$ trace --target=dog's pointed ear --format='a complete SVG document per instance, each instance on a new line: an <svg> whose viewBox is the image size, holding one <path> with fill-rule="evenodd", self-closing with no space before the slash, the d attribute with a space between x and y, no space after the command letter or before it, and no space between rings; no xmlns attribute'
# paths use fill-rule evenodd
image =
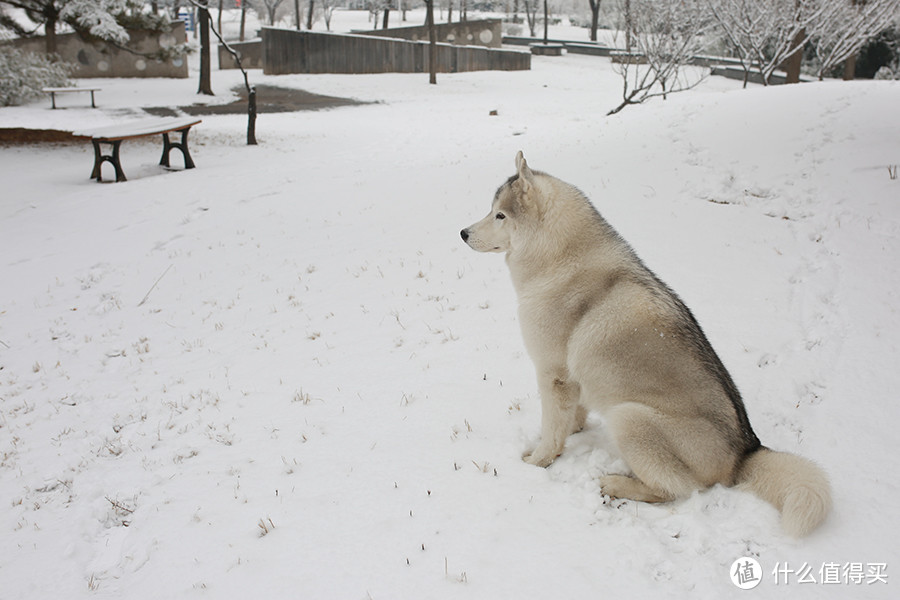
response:
<svg viewBox="0 0 900 600"><path fill-rule="evenodd" d="M533 182L533 173L527 164L522 151L520 150L516 156L516 166L518 173L519 179L521 182L523 191L527 191L531 186Z"/></svg>

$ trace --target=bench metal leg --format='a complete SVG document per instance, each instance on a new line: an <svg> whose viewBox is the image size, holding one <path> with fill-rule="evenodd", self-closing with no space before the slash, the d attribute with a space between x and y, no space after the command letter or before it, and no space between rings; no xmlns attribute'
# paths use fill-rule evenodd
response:
<svg viewBox="0 0 900 600"><path fill-rule="evenodd" d="M101 142L97 140L92 140L94 151L95 160L91 178L100 182L102 181L101 172L101 166L103 162L108 162L112 164L116 175L116 182L127 181L125 175L120 163L119 155L119 151L121 140L110 142ZM112 144L112 155L107 155L102 154L100 143Z"/></svg>
<svg viewBox="0 0 900 600"><path fill-rule="evenodd" d="M55 102L55 92L50 92L51 97L52 109L56 109L57 108Z"/></svg>
<svg viewBox="0 0 900 600"><path fill-rule="evenodd" d="M185 169L190 169L196 167L190 155L188 148L188 135L190 127L178 131L181 135L181 142L171 142L167 133L163 133L163 140L164 144L163 153L159 164L166 167L170 167L169 152L174 148L181 150L184 158Z"/></svg>
<svg viewBox="0 0 900 600"><path fill-rule="evenodd" d="M91 102L92 108L96 108L95 99L94 90L92 90L90 91L91 97Z"/></svg>

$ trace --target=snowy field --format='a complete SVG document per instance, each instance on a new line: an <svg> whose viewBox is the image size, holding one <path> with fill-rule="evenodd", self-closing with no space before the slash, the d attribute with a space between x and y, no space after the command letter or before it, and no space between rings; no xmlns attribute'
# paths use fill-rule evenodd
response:
<svg viewBox="0 0 900 600"><path fill-rule="evenodd" d="M167 172L158 168L159 140L122 144L126 183L98 184L88 178L93 157L89 144L0 145L0 599L91 598L507 599L672 598L896 598L900 570L897 466L900 374L900 179L891 179L888 166L900 164L900 82L831 82L741 90L738 83L712 78L692 92L604 117L620 98L620 82L605 58L535 56L532 71L439 75L437 87L420 75L250 77L251 81L374 102L326 111L260 115L257 147L244 146L245 116L207 116L191 133L196 170ZM817 460L833 478L835 509L821 529L802 541L782 534L775 509L746 493L718 487L666 506L608 500L598 492L597 477L624 469L597 416L546 471L523 463L520 455L538 441L540 414L534 375L519 334L515 298L502 257L474 253L459 240L459 230L485 215L496 187L512 173L519 148L532 164L580 187L645 260L690 306L744 394L751 421L764 444ZM180 106L197 100L194 76L188 80L100 80L97 111L76 96L51 112L48 99L0 110L0 127L72 129L137 119L143 106ZM765 572L756 591L740 591L729 580L731 562L756 557ZM213 71L214 102L227 101L240 73Z"/></svg>

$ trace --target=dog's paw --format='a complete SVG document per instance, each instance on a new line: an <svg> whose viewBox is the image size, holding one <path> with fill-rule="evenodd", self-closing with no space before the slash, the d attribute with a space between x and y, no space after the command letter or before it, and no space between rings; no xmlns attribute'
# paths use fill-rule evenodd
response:
<svg viewBox="0 0 900 600"><path fill-rule="evenodd" d="M633 480L630 477L622 475L608 475L599 478L598 482L600 486L602 494L608 496L613 499L623 498L627 498L627 492L630 488Z"/></svg>
<svg viewBox="0 0 900 600"><path fill-rule="evenodd" d="M528 452L523 455L523 461L529 464L544 468L549 466L558 457L558 453L543 451L540 446L532 452Z"/></svg>

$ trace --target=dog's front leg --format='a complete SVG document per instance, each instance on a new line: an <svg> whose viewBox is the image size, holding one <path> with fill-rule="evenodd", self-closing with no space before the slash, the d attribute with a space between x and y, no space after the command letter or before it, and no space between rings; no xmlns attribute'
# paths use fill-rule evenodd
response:
<svg viewBox="0 0 900 600"><path fill-rule="evenodd" d="M542 467L548 467L562 452L568 435L583 425L584 411L579 409L578 402L580 389L578 385L565 379L558 370L539 374L538 380L542 409L541 441L536 448L522 457L525 462Z"/></svg>

